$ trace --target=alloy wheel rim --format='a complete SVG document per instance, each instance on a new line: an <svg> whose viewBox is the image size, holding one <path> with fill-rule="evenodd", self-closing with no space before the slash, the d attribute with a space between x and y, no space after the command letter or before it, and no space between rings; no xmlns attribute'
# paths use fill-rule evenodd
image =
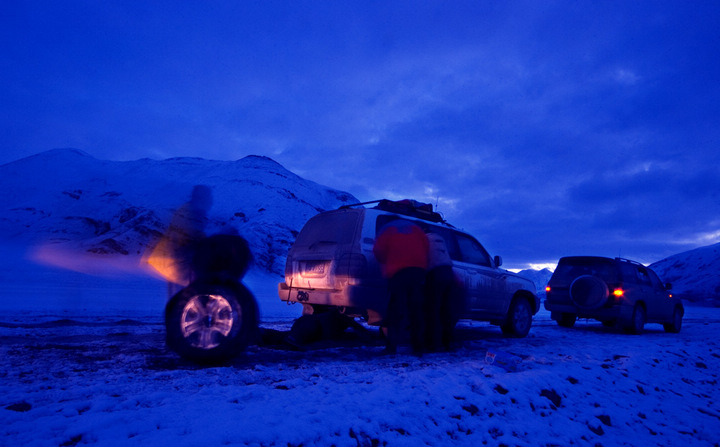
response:
<svg viewBox="0 0 720 447"><path fill-rule="evenodd" d="M203 349L212 349L218 347L223 339L229 334L233 327L233 310L229 301L221 295L207 294L200 294L190 298L184 307L180 322L182 335L193 347Z"/></svg>

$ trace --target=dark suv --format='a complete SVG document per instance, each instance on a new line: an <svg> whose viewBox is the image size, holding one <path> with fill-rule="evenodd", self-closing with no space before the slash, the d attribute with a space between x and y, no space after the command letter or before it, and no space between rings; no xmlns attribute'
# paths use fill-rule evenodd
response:
<svg viewBox="0 0 720 447"><path fill-rule="evenodd" d="M631 333L640 334L646 323L662 323L666 332L678 333L681 329L684 310L682 302L667 291L671 288L670 284L663 284L655 272L639 263L625 259L590 256L562 257L546 288L547 294L544 307L551 312L551 318L564 327L572 327L578 317L598 320L607 326L619 325Z"/></svg>

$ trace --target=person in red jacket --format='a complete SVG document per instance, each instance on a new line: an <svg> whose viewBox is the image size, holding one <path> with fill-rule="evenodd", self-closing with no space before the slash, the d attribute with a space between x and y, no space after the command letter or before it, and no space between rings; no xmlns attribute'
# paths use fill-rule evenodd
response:
<svg viewBox="0 0 720 447"><path fill-rule="evenodd" d="M418 225L399 218L382 228L373 248L374 255L382 267L383 276L388 279L389 301L384 325L387 329L386 346L385 352L391 354L396 352L402 331L402 323L406 316L409 321L411 346L414 354L420 354L423 348L425 335L424 294L425 277L428 264L429 241L425 233Z"/></svg>

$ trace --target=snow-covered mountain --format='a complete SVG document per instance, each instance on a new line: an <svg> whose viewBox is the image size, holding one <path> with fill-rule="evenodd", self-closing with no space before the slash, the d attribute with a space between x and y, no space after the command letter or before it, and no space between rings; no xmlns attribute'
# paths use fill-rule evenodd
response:
<svg viewBox="0 0 720 447"><path fill-rule="evenodd" d="M100 254L117 254L138 256L163 233L174 211L189 199L193 185L204 184L212 187L214 198L208 233L212 233L227 225L232 225L249 241L258 267L273 273L282 274L286 254L297 233L308 219L319 212L358 201L351 194L326 187L299 177L267 157L249 156L236 161L217 161L195 158L174 158L160 161L148 159L123 162L99 160L81 151L72 149L55 149L0 166L0 234L5 239L28 243L50 243L57 247Z"/></svg>
<svg viewBox="0 0 720 447"><path fill-rule="evenodd" d="M672 284L672 290L674 294L686 300L709 305L720 306L720 243L703 247L674 255L652 264L650 266L664 281Z"/></svg>

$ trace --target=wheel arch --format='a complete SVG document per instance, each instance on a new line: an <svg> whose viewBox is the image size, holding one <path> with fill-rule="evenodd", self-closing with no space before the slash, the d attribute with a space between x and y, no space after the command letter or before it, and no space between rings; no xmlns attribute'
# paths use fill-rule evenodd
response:
<svg viewBox="0 0 720 447"><path fill-rule="evenodd" d="M524 293L517 291L510 302L504 319L500 324L503 334L510 337L517 338L521 338L526 336L530 330L535 312L536 306L534 302L533 296L530 292ZM516 313L517 307L521 302L525 302L527 306L527 320L521 320ZM521 312L519 315L523 315Z"/></svg>
<svg viewBox="0 0 720 447"><path fill-rule="evenodd" d="M683 302L678 302L673 306L673 310L679 308L681 312L681 313L684 317L685 310L684 305L681 303Z"/></svg>
<svg viewBox="0 0 720 447"><path fill-rule="evenodd" d="M531 292L524 289L520 289L515 292L509 305L511 305L513 301L519 299L523 299L527 300L530 307L532 311L533 315L539 311L540 303L536 296Z"/></svg>
<svg viewBox="0 0 720 447"><path fill-rule="evenodd" d="M633 308L636 306L641 306L647 313L647 305L644 299L639 299L637 300L636 300L633 306Z"/></svg>

